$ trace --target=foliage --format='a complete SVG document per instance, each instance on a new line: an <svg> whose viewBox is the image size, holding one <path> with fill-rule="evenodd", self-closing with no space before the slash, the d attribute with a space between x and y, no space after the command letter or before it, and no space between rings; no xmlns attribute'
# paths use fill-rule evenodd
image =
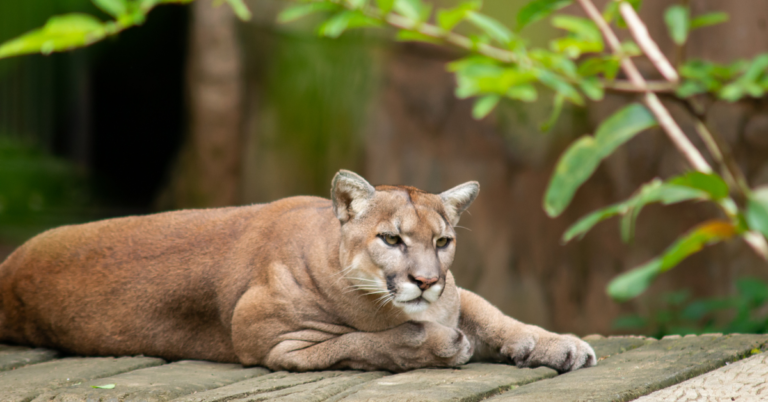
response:
<svg viewBox="0 0 768 402"><path fill-rule="evenodd" d="M678 334L680 335L710 333L768 333L768 283L755 278L745 277L737 280L736 285L737 292L733 296L718 298L692 299L688 289L665 294L661 299L662 304L647 316L637 315L627 315L617 318L613 324L614 329L636 332L649 329L648 335L661 338L666 335Z"/></svg>
<svg viewBox="0 0 768 402"><path fill-rule="evenodd" d="M85 175L69 162L51 156L36 147L19 141L9 136L0 135L0 222L1 226L0 237L12 242L23 240L40 229L37 225L47 227L69 223L92 200Z"/></svg>
<svg viewBox="0 0 768 402"><path fill-rule="evenodd" d="M580 106L589 101L602 101L606 90L640 93L643 104L635 103L620 110L600 124L594 136L584 135L569 146L560 158L544 198L544 209L552 218L563 213L578 189L592 174L601 162L620 146L649 128L659 125L696 170L668 180L655 179L638 190L630 199L595 211L574 224L564 235L564 242L583 237L598 222L619 215L623 240L630 241L641 209L649 203L708 202L718 206L720 215L690 229L656 258L616 278L608 287L609 295L623 301L642 293L655 278L705 246L740 237L766 259L768 255L768 191L750 189L728 151L706 124L700 100L736 102L746 98L763 96L768 88L768 54L759 55L752 60L723 64L700 60L680 60L677 70L668 63L651 39L643 35L645 28L634 10L641 8L642 0L610 0L601 14L589 0L532 0L518 12L514 30L483 12L481 0L462 0L450 8L436 7L421 0L304 0L284 9L277 20L287 23L316 13L323 17L317 34L335 38L352 29L390 25L397 29L396 40L448 45L465 49L466 55L446 67L456 75L456 97L475 98L472 114L477 120L488 116L503 98L525 102L535 102L542 94L553 99L552 115L541 127L544 132L553 126L565 102ZM42 28L0 45L0 57L36 52L47 53L84 46L142 22L147 12L157 4L192 0L93 0L96 5L117 19L105 23L86 15L55 16ZM717 165L713 171L701 153L685 135L635 67L631 57L646 54L669 82L661 83L690 109L697 131ZM686 2L669 7L663 15L673 42L682 49L691 31L727 21L728 16L720 12L693 16ZM524 36L525 27L546 19L564 35L551 41L547 47L531 46ZM578 3L590 18L555 13L567 5ZM610 24L629 29L636 41L619 42ZM242 19L250 16L241 0L226 0ZM629 81L616 80L619 69L626 71Z"/></svg>
<svg viewBox="0 0 768 402"><path fill-rule="evenodd" d="M46 55L56 52L66 51L90 45L111 35L115 35L130 27L143 24L148 13L156 6L162 4L185 4L194 0L92 0L93 4L115 20L103 22L94 16L82 13L72 13L51 17L43 27L29 32L0 45L0 59L20 55L38 53ZM225 0L233 9L238 17L245 20L250 19L250 12L241 0Z"/></svg>

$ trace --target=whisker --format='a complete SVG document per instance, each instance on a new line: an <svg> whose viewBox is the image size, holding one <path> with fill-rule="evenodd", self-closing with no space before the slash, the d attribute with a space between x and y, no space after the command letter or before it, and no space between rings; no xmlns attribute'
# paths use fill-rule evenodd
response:
<svg viewBox="0 0 768 402"><path fill-rule="evenodd" d="M374 313L375 316L383 307L394 299L394 295L388 294L390 295L385 295L388 296L384 298L382 302Z"/></svg>
<svg viewBox="0 0 768 402"><path fill-rule="evenodd" d="M467 230L471 232L472 230L466 227L461 226L457 225L453 227L457 228L461 228Z"/></svg>
<svg viewBox="0 0 768 402"><path fill-rule="evenodd" d="M348 279L352 279L359 280L363 281L372 282L378 283L380 281L378 280L370 279L366 278L354 277L348 277Z"/></svg>

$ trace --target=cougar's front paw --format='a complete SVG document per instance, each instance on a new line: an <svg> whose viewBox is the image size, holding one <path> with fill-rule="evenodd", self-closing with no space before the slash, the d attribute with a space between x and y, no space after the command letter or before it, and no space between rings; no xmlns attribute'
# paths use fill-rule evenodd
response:
<svg viewBox="0 0 768 402"><path fill-rule="evenodd" d="M429 367L455 367L467 363L472 356L473 348L469 340L462 331L431 322L411 322L403 325L408 327L408 336L405 341L407 351L399 363L400 371Z"/></svg>
<svg viewBox="0 0 768 402"><path fill-rule="evenodd" d="M561 373L595 365L597 360L591 346L577 337L570 335L561 335L549 333L539 333L531 332L510 337L501 349L501 353L509 359L511 363L519 367L535 367L544 366L552 368Z"/></svg>

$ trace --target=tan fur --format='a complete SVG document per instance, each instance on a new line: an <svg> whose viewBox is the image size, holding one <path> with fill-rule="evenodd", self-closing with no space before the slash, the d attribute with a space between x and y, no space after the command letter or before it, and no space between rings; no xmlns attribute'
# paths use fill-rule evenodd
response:
<svg viewBox="0 0 768 402"><path fill-rule="evenodd" d="M403 186L372 186L352 172L340 171L333 180L332 201L314 197L293 197L262 205L216 209L178 211L140 217L126 217L50 230L26 242L0 266L0 341L59 349L76 355L149 355L170 359L200 359L265 366L271 369L300 371L336 368L401 371L424 367L456 366L474 360L506 362L528 367L543 365L566 371L596 364L593 350L579 338L554 334L507 317L477 295L457 287L449 270L456 243L453 226L478 193L479 185L472 181L438 195ZM388 245L383 235L399 236L400 244ZM437 242L443 237L450 239L442 249Z"/></svg>

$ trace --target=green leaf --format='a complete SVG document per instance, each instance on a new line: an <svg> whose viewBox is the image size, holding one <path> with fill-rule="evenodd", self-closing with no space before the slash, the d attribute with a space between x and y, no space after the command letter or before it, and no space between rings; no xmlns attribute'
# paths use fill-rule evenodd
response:
<svg viewBox="0 0 768 402"><path fill-rule="evenodd" d="M104 38L107 33L104 25L97 19L91 15L75 13L51 17L43 27L6 42L0 45L0 58L35 53L49 54L55 51L63 51L86 46Z"/></svg>
<svg viewBox="0 0 768 402"><path fill-rule="evenodd" d="M582 54L589 53L600 53L603 49L603 44L599 42L591 42L572 37L565 37L556 39L550 42L550 48L557 52L563 53L568 57L572 59L578 59Z"/></svg>
<svg viewBox="0 0 768 402"><path fill-rule="evenodd" d="M516 30L520 31L526 26L534 22L545 18L554 12L572 3L574 0L535 0L526 4L518 13L516 17Z"/></svg>
<svg viewBox="0 0 768 402"><path fill-rule="evenodd" d="M553 90L559 95L577 105L582 106L584 105L584 100L574 87L556 74L548 70L542 69L537 69L536 74L538 79L542 83Z"/></svg>
<svg viewBox="0 0 768 402"><path fill-rule="evenodd" d="M585 95L589 98L594 101L599 101L603 99L604 93L604 89L601 83L597 78L593 77L589 77L582 79L579 83L580 88Z"/></svg>
<svg viewBox="0 0 768 402"><path fill-rule="evenodd" d="M643 53L642 52L638 45L632 41L626 41L621 43L621 49L624 55L628 56L632 56L632 57L641 55Z"/></svg>
<svg viewBox="0 0 768 402"><path fill-rule="evenodd" d="M723 179L717 173L709 173L709 174L693 171L670 180L670 183L695 189L701 190L707 193L712 200L718 201L729 196L729 188Z"/></svg>
<svg viewBox="0 0 768 402"><path fill-rule="evenodd" d="M724 12L713 12L698 16L692 19L690 25L691 30L709 26L715 25L729 21L729 15Z"/></svg>
<svg viewBox="0 0 768 402"><path fill-rule="evenodd" d="M251 12L242 0L226 0L229 5L232 9L237 17L243 21L249 21L252 17Z"/></svg>
<svg viewBox="0 0 768 402"><path fill-rule="evenodd" d="M418 32L407 30L399 30L396 36L396 41L409 42L409 41L416 42L423 42L437 44L442 44L443 42L439 39L429 36L423 34Z"/></svg>
<svg viewBox="0 0 768 402"><path fill-rule="evenodd" d="M654 259L639 267L620 275L609 283L607 290L608 295L615 300L620 301L625 301L635 297L644 292L650 285L659 273L659 268L661 265L661 259Z"/></svg>
<svg viewBox="0 0 768 402"><path fill-rule="evenodd" d="M600 56L587 59L580 64L577 71L580 76L594 76L602 73L606 79L613 80L618 72L620 66L620 62L617 58L610 56L607 57Z"/></svg>
<svg viewBox="0 0 768 402"><path fill-rule="evenodd" d="M565 233L562 240L565 243L576 237L582 238L593 226L602 221L617 215L627 216L631 214L636 217L644 206L653 203L660 202L667 205L690 200L707 200L707 194L700 190L674 184L664 183L658 178L648 183L643 185L637 193L627 200L595 211L582 218L569 228ZM630 228L634 225L631 221Z"/></svg>
<svg viewBox="0 0 768 402"><path fill-rule="evenodd" d="M686 42L690 26L690 11L688 7L680 5L674 5L665 10L664 19L666 24L671 38L677 45L681 46Z"/></svg>
<svg viewBox="0 0 768 402"><path fill-rule="evenodd" d="M614 150L640 132L657 125L657 121L651 112L644 106L638 103L634 103L617 112L601 123L596 132L595 137L600 146L600 157L603 158L614 152Z"/></svg>
<svg viewBox="0 0 768 402"><path fill-rule="evenodd" d="M366 5L367 1L368 0L347 0L347 4L353 8L354 9L360 9Z"/></svg>
<svg viewBox="0 0 768 402"><path fill-rule="evenodd" d="M544 209L550 217L556 217L567 207L576 191L592 174L600 163L601 159L595 156L599 153L599 146L592 136L583 136L574 142L559 159L547 190L544 201Z"/></svg>
<svg viewBox="0 0 768 402"><path fill-rule="evenodd" d="M521 84L512 87L507 91L506 96L513 99L520 100L526 102L534 102L537 98L537 90L533 85L529 84Z"/></svg>
<svg viewBox="0 0 768 402"><path fill-rule="evenodd" d="M559 93L555 95L553 102L553 107L549 117L539 128L543 132L549 132L556 123L562 111L563 106L565 97Z"/></svg>
<svg viewBox="0 0 768 402"><path fill-rule="evenodd" d="M473 107L472 114L474 119L479 120L483 118L489 114L496 106L500 100L500 96L496 95L487 95L480 98L475 102Z"/></svg>
<svg viewBox="0 0 768 402"><path fill-rule="evenodd" d="M768 188L763 187L752 192L747 201L747 206L745 216L746 221L750 229L758 231L768 238Z"/></svg>
<svg viewBox="0 0 768 402"><path fill-rule="evenodd" d="M678 97L682 98L686 98L707 92L707 87L700 83L695 81L686 80L677 88L675 92Z"/></svg>
<svg viewBox="0 0 768 402"><path fill-rule="evenodd" d="M387 14L393 9L395 0L376 0L376 2L382 14L385 15Z"/></svg>
<svg viewBox="0 0 768 402"><path fill-rule="evenodd" d="M557 15L552 18L552 25L557 28L565 30L584 40L592 42L598 42L602 43L602 36L598 28L595 23L588 19L569 15Z"/></svg>
<svg viewBox="0 0 768 402"><path fill-rule="evenodd" d="M662 257L661 262L660 272L665 272L679 264L682 260L695 253L701 250L704 246L716 243L733 237L736 233L735 227L729 222L713 220L699 225L687 234L676 241L672 246L667 249Z"/></svg>
<svg viewBox="0 0 768 402"><path fill-rule="evenodd" d="M451 9L443 10L438 11L437 16L438 25L443 29L447 31L451 30L460 22L465 19L469 11L477 11L480 7L479 2L472 2L462 3L456 7Z"/></svg>
<svg viewBox="0 0 768 402"><path fill-rule="evenodd" d="M545 196L544 203L544 210L552 217L558 216L567 207L576 191L593 173L601 161L617 148L640 132L655 125L656 121L652 114L641 104L634 103L615 113L599 126L594 137L582 137L569 147L558 162Z"/></svg>
<svg viewBox="0 0 768 402"><path fill-rule="evenodd" d="M382 22L362 14L358 11L354 11L346 10L335 15L326 21L319 27L318 31L321 36L325 36L335 38L339 36L345 31L349 29L374 26L379 26Z"/></svg>
<svg viewBox="0 0 768 402"><path fill-rule="evenodd" d="M429 17L430 10L430 6L426 6L419 0L395 0L393 8L397 12L403 16L415 22L422 22Z"/></svg>
<svg viewBox="0 0 768 402"><path fill-rule="evenodd" d="M612 280L607 289L608 294L618 301L625 301L634 297L645 291L658 274L667 271L692 254L701 250L704 246L713 244L733 237L736 233L736 229L731 223L723 221L709 221L698 226L680 238L664 252L661 257L654 259L639 267L625 273Z"/></svg>
<svg viewBox="0 0 768 402"><path fill-rule="evenodd" d="M91 386L92 388L101 389L114 389L116 385L114 384L108 384L104 385L95 385Z"/></svg>
<svg viewBox="0 0 768 402"><path fill-rule="evenodd" d="M598 223L617 215L625 213L627 209L626 203L618 203L595 211L583 217L567 229L562 238L562 243L566 243L577 237L580 239Z"/></svg>
<svg viewBox="0 0 768 402"><path fill-rule="evenodd" d="M127 13L128 5L126 0L92 0L93 3L100 9L106 13L114 17L118 17L122 15Z"/></svg>
<svg viewBox="0 0 768 402"><path fill-rule="evenodd" d="M743 97L745 92L743 86L738 83L731 83L722 88L722 90L717 94L720 98L729 102L733 102L737 101Z"/></svg>
<svg viewBox="0 0 768 402"><path fill-rule="evenodd" d="M335 11L339 9L338 5L331 3L320 3L312 2L314 3L297 4L284 9L277 15L277 21L281 23L286 23L291 22L315 13L327 11Z"/></svg>
<svg viewBox="0 0 768 402"><path fill-rule="evenodd" d="M763 74L768 66L768 54L761 54L753 59L747 70L744 74L739 80L750 82L756 81L761 74Z"/></svg>
<svg viewBox="0 0 768 402"><path fill-rule="evenodd" d="M659 180L655 180L649 184L642 187L640 191L631 201L628 205L628 210L624 215L620 223L621 235L622 240L627 243L632 240L634 233L635 223L642 209L650 203L661 202L666 205L688 200L695 199L704 200L708 198L707 193L701 190L684 186L668 183L661 184Z"/></svg>
<svg viewBox="0 0 768 402"><path fill-rule="evenodd" d="M503 45L507 45L512 41L513 33L508 28L498 21L488 16L472 11L468 11L466 15L467 20L483 31L487 35Z"/></svg>

